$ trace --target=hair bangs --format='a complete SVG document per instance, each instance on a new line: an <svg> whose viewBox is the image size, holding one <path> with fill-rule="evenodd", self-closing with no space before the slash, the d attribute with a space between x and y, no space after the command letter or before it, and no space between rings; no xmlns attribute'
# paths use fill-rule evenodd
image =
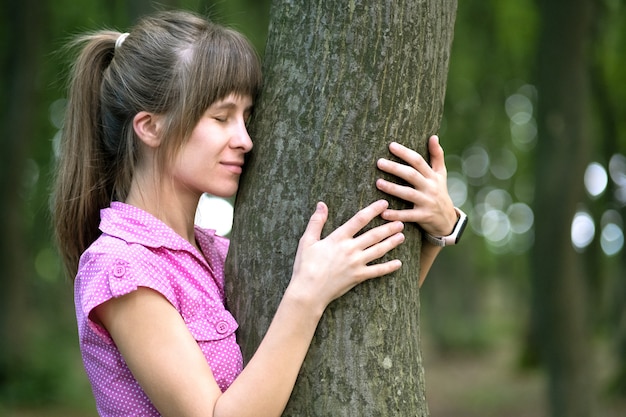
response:
<svg viewBox="0 0 626 417"><path fill-rule="evenodd" d="M194 46L195 54L191 70L194 74L194 81L188 86L193 89L187 94L195 102L200 115L213 104L231 94L255 98L261 86L262 80L260 59L256 51L247 39L240 34L229 29L219 27L210 31Z"/></svg>

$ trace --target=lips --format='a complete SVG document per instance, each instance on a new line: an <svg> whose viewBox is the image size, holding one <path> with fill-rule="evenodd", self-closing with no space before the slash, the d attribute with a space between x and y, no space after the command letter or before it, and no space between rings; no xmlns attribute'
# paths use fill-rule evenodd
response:
<svg viewBox="0 0 626 417"><path fill-rule="evenodd" d="M242 172L244 163L239 161L226 161L228 162L223 162L221 163L226 169L235 174L241 174Z"/></svg>

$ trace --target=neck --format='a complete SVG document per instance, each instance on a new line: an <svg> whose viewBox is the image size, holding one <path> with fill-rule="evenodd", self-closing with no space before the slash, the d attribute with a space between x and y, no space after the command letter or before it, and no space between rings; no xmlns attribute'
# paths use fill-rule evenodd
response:
<svg viewBox="0 0 626 417"><path fill-rule="evenodd" d="M166 180L156 181L153 178L148 181L143 181L138 177L132 184L128 195L125 202L141 209L149 213L165 223L183 238L189 241L192 245L196 246L195 238L194 225L195 214L199 200L199 196L177 192L168 187Z"/></svg>

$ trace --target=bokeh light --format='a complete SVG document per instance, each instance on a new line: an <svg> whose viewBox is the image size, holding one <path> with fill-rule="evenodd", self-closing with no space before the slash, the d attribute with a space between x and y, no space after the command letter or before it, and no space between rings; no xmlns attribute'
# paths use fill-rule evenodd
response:
<svg viewBox="0 0 626 417"><path fill-rule="evenodd" d="M492 209L493 210L488 210L482 218L481 225L484 236L488 240L490 244L500 247L505 246L510 238L510 230L511 230L509 218L505 213L500 210Z"/></svg>
<svg viewBox="0 0 626 417"><path fill-rule="evenodd" d="M482 146L475 145L468 148L463 152L462 161L462 168L464 173L472 183L482 183L486 175L489 171L490 161L488 153Z"/></svg>
<svg viewBox="0 0 626 417"><path fill-rule="evenodd" d="M522 234L526 233L531 230L534 222L534 215L532 209L528 205L524 203L518 202L510 205L507 211L507 214L510 220L511 232L518 234Z"/></svg>
<svg viewBox="0 0 626 417"><path fill-rule="evenodd" d="M600 244L603 251L607 256L612 256L618 254L622 249L624 244L623 221L621 214L617 211L611 209L604 212L601 219L601 226L602 230L600 236Z"/></svg>
<svg viewBox="0 0 626 417"><path fill-rule="evenodd" d="M605 191L608 184L608 175L604 167L600 164L596 162L591 162L587 167L584 174L584 182L585 188L588 194L593 198L595 198L599 196Z"/></svg>
<svg viewBox="0 0 626 417"><path fill-rule="evenodd" d="M468 196L468 186L466 180L464 176L456 172L452 172L448 174L447 182L448 192L455 206L459 207L465 204L467 200Z"/></svg>
<svg viewBox="0 0 626 417"><path fill-rule="evenodd" d="M611 256L615 255L620 252L623 247L624 243L624 235L622 229L617 225L613 223L609 223L602 228L601 238L600 242L602 250L607 256Z"/></svg>
<svg viewBox="0 0 626 417"><path fill-rule="evenodd" d="M226 236L231 232L233 220L233 205L227 200L209 195L210 194L203 194L200 200L196 211L195 222L198 226L209 229L214 229L219 236Z"/></svg>
<svg viewBox="0 0 626 417"><path fill-rule="evenodd" d="M615 191L614 195L616 200L624 207L626 204L626 157L620 154L616 154L611 157L609 164L609 172L611 179L615 185Z"/></svg>
<svg viewBox="0 0 626 417"><path fill-rule="evenodd" d="M577 251L581 252L592 242L595 235L595 225L593 219L589 213L581 210L576 213L571 224L571 240L574 247Z"/></svg>
<svg viewBox="0 0 626 417"><path fill-rule="evenodd" d="M490 169L491 172L494 177L500 180L507 180L513 177L517 170L518 164L517 158L513 152L509 149L503 148L499 153L494 159Z"/></svg>
<svg viewBox="0 0 626 417"><path fill-rule="evenodd" d="M510 130L512 142L517 149L524 151L528 151L532 149L536 143L537 133L537 126L533 115L534 107L531 97L536 96L536 90L534 86L530 85L524 85L514 94L508 97L505 102L505 110L510 121Z"/></svg>
<svg viewBox="0 0 626 417"><path fill-rule="evenodd" d="M533 115L533 105L530 99L525 94L517 93L507 97L505 104L505 109L508 116L512 122L518 125L522 125L531 122Z"/></svg>

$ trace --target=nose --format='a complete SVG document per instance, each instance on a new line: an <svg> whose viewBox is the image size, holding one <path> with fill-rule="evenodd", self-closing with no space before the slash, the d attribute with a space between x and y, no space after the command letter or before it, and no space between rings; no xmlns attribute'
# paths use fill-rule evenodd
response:
<svg viewBox="0 0 626 417"><path fill-rule="evenodd" d="M246 153L250 151L253 147L253 143L249 135L246 125L245 121L241 120L237 125L237 131L236 131L233 139L235 147L241 148Z"/></svg>

